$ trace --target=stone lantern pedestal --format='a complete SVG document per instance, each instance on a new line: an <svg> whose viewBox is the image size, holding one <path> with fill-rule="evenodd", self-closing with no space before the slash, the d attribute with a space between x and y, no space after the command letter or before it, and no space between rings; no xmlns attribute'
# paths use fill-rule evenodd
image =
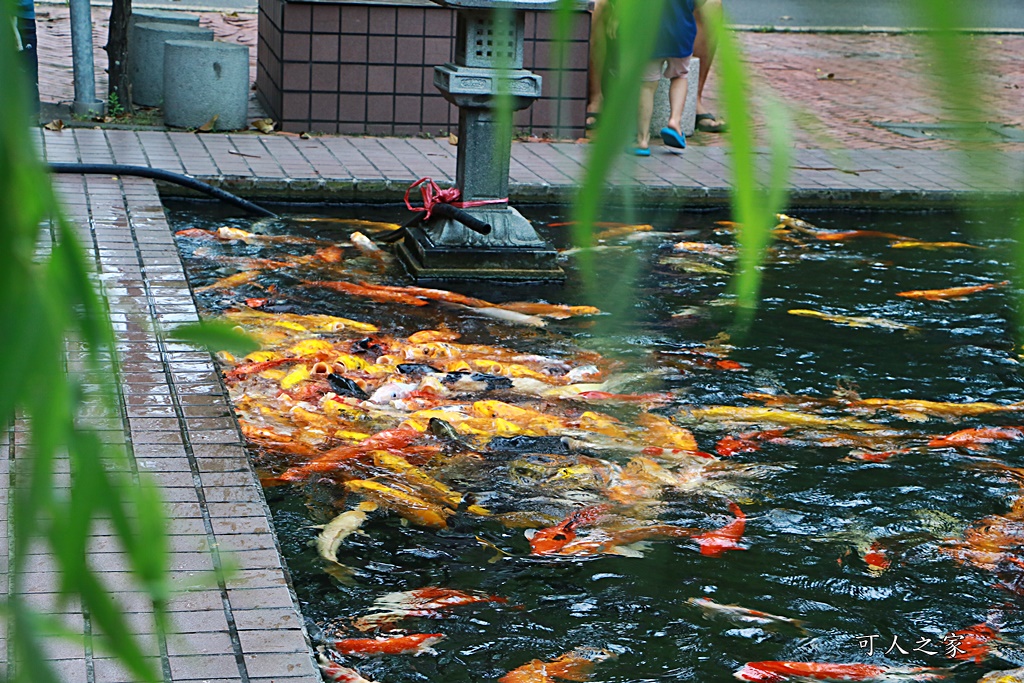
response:
<svg viewBox="0 0 1024 683"><path fill-rule="evenodd" d="M472 279L539 280L565 279L557 260L557 251L541 239L528 221L507 203L512 135L511 116L501 117L496 107L511 105L513 111L527 108L541 96L542 77L523 69L524 10L555 9L558 0L432 0L457 11L455 62L435 67L434 84L448 101L459 107L456 187L460 190L462 202L492 202L464 210L492 227L488 235L477 234L452 219L435 217L423 225L412 228L398 248L399 255L416 279Z"/></svg>

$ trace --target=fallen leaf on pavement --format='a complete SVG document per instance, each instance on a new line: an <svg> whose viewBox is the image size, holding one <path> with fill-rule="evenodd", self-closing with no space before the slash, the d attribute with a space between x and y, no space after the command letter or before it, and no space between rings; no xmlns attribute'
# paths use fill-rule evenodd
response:
<svg viewBox="0 0 1024 683"><path fill-rule="evenodd" d="M219 118L219 114L215 114L212 118L205 123L198 127L195 132L197 133L202 132L209 132L213 130L217 120Z"/></svg>
<svg viewBox="0 0 1024 683"><path fill-rule="evenodd" d="M252 127L265 134L270 134L274 132L275 122L270 118L256 119L251 123Z"/></svg>
<svg viewBox="0 0 1024 683"><path fill-rule="evenodd" d="M44 125L45 130L55 131L58 132L64 129L65 125L61 119L56 119Z"/></svg>

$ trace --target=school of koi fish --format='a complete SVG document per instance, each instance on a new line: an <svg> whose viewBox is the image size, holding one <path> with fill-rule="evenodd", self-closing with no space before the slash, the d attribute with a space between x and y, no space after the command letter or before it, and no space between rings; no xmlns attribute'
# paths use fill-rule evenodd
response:
<svg viewBox="0 0 1024 683"><path fill-rule="evenodd" d="M594 582L669 553L698 574L674 607L716 638L787 644L793 660L733 661L723 651L709 668L670 668L602 680L695 680L794 681L978 680L982 683L1024 682L1024 652L1015 640L1024 626L1024 467L1013 445L1024 438L1024 400L929 400L905 392L871 398L845 376L790 394L722 331L678 344L631 342L643 362L587 347L587 331L611 315L592 305L482 299L444 289L400 285L400 268L375 239L399 226L364 219L293 218L307 230L329 227L338 239L245 231L237 227L186 228L176 233L189 267L213 263L218 270L193 289L204 310L230 321L259 341L262 349L241 358L220 354L223 377L268 496L293 491L311 512L308 557L338 591L389 585L360 554L375 533L417 539L440 564L457 544L480 575L514 565L534 573L610 563ZM929 631L942 653L908 662L871 659L854 644L827 657L815 634L837 634L825 597L794 599L782 615L712 598L725 574L758 572L773 563L783 517L796 519L801 493L772 492L768 485L800 466L780 453L823 453L852 477L900 480L910 492L915 487L901 468L923 461L982 483L1003 500L1000 509L972 522L928 505L928 491L910 519L886 528L856 521L857 503L825 502L834 519L798 537L793 545L806 561L832 565L827 583L867 602L891 596L886 581L929 583L918 567L942 566L942 576L968 576L986 591L988 603L974 605L974 614L944 613L948 628ZM324 681L370 682L368 676L395 676L402 668L366 668L449 649L458 662L457 631L530 613L507 576L490 591L452 581L376 593L369 608L320 619L319 658ZM627 252L647 244L661 273L695 283L729 274L738 254L729 239L737 225L721 221L683 235L634 224L599 223L593 245L564 250L566 260L583 251ZM877 253L981 254L982 245L867 229L829 230L780 213L771 258L785 264L825 261L839 249L854 245L867 268L888 268ZM585 682L616 660L644 661L646 644L609 640L572 642L562 650L460 679L416 674L416 680L497 680L501 683ZM813 330L820 320L858 334L891 335L883 344L913 344L930 333L920 317L865 315L816 301L815 307L776 304L779 324ZM900 306L955 306L966 298L1000 296L1011 284L1002 280L890 292ZM686 333L712 329L706 302L662 316ZM788 584L782 578L750 595L754 605L771 605L771 590ZM316 302L339 301L348 318ZM800 557L777 559L796 567Z"/></svg>

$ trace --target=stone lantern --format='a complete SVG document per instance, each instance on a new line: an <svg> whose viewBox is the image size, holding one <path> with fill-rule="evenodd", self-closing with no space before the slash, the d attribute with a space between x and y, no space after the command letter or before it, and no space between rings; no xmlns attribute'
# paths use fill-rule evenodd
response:
<svg viewBox="0 0 1024 683"><path fill-rule="evenodd" d="M506 107L510 101L513 110L525 109L541 96L541 77L523 68L525 10L555 10L559 0L432 0L457 12L455 62L435 67L434 84L448 101L459 107L456 186L469 214L492 228L487 235L472 231L452 218L435 216L419 227L412 227L397 251L416 279L469 279L544 280L563 279L565 275L557 263L557 252L537 234L529 222L507 203L512 134L509 116L503 120L496 108L503 94ZM493 202L473 207L475 202Z"/></svg>

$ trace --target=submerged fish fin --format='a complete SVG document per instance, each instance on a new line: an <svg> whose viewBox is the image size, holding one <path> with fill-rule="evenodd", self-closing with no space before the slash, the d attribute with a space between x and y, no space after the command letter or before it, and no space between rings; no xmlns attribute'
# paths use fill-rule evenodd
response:
<svg viewBox="0 0 1024 683"><path fill-rule="evenodd" d="M620 546L615 546L605 552L607 553L632 558L640 558L644 557L644 552L648 551L651 547L651 543L646 541L639 541L631 544Z"/></svg>
<svg viewBox="0 0 1024 683"><path fill-rule="evenodd" d="M357 585L355 578L357 573L355 569L335 561L327 561L323 568L326 573L337 580L344 585L349 586L353 586Z"/></svg>

